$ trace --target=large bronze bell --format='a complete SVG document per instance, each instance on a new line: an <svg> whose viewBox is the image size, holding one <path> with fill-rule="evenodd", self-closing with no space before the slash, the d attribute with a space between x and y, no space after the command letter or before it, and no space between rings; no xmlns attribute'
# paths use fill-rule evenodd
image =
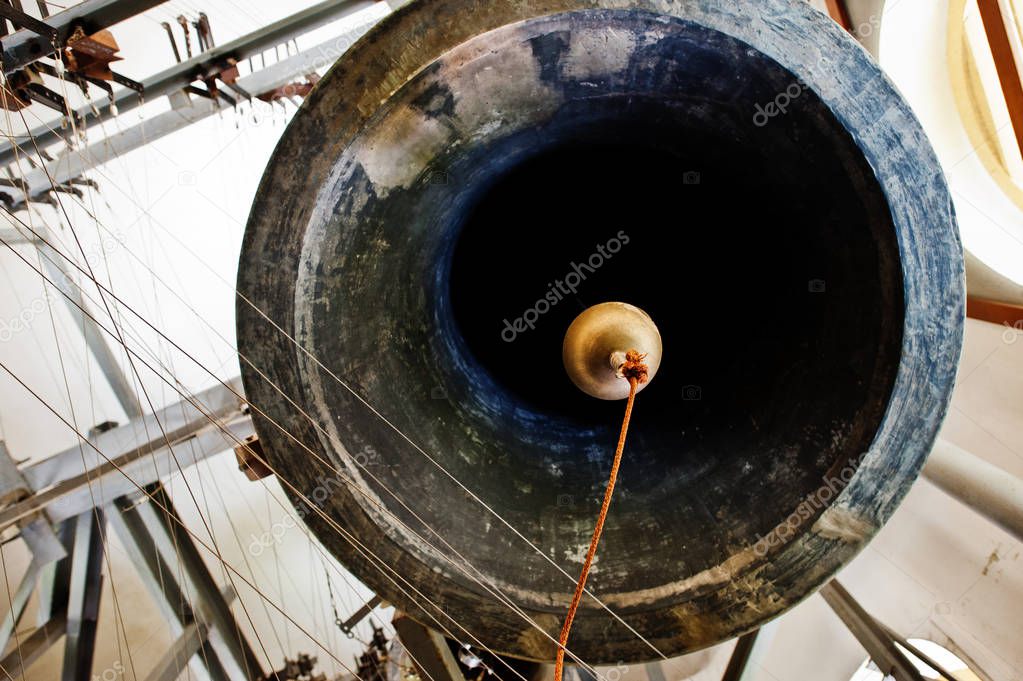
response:
<svg viewBox="0 0 1023 681"><path fill-rule="evenodd" d="M709 646L762 624L804 599L856 554L897 508L930 449L952 393L963 325L963 264L951 202L938 162L906 103L853 39L802 0L420 0L389 16L340 60L314 90L285 133L263 179L248 225L239 274L238 335L247 395L266 415L255 422L272 467L300 491L291 496L322 544L385 599L448 636L513 656L550 661L596 516L621 417L622 402L596 400L574 387L562 367L562 339L571 321L590 304L619 300L642 308L658 323L665 350L657 377L638 397L619 483L588 586L600 602L585 597L569 642L570 651L590 663L646 660Z"/></svg>

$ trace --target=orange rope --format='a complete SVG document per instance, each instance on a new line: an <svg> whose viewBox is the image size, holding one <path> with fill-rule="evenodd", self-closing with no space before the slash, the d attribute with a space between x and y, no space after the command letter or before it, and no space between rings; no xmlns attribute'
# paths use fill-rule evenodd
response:
<svg viewBox="0 0 1023 681"><path fill-rule="evenodd" d="M566 646L572 624L581 600L588 575L601 535L617 478L638 386L647 380L647 366L641 362L647 356L631 349L627 354L626 361L619 370L620 374L629 381L630 390L617 446L600 512L594 530L591 541L569 610L559 637L559 645L556 655L554 681L562 681Z"/></svg>

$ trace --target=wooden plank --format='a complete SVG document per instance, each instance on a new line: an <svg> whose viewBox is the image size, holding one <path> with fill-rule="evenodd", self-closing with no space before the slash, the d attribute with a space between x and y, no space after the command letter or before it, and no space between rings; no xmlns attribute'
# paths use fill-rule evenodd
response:
<svg viewBox="0 0 1023 681"><path fill-rule="evenodd" d="M1007 326L1023 332L1023 306L983 298L975 296L967 296L967 316L974 319Z"/></svg>
<svg viewBox="0 0 1023 681"><path fill-rule="evenodd" d="M845 0L825 0L828 12L832 19L848 32L852 33L853 29L852 22L849 15Z"/></svg>
<svg viewBox="0 0 1023 681"><path fill-rule="evenodd" d="M1014 57L1004 16L998 0L977 0L978 7L1009 114L1020 152L1023 156L1023 85Z"/></svg>

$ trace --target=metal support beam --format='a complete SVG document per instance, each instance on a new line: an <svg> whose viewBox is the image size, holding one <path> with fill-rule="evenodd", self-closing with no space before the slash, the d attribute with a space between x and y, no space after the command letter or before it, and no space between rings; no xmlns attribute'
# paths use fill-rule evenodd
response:
<svg viewBox="0 0 1023 681"><path fill-rule="evenodd" d="M364 619L379 605L384 601L379 595L375 595L350 617L343 621L338 620L336 624L350 639L353 635L353 628L357 625Z"/></svg>
<svg viewBox="0 0 1023 681"><path fill-rule="evenodd" d="M40 253L43 267L47 270L49 277L64 295L60 296L67 304L69 313L82 334L92 355L112 389L125 414L130 418L142 415L136 391L122 369L107 340L107 336L96 322L82 311L89 309L79 287L71 277L65 265L65 260L48 245L54 243L54 236L45 225L39 225L36 229L40 232L44 243L36 244Z"/></svg>
<svg viewBox="0 0 1023 681"><path fill-rule="evenodd" d="M76 518L71 518L60 523L58 527L58 535L65 550L65 557L45 567L39 580L38 603L38 621L40 626L59 616L67 616L69 591L68 586L70 581L72 560L71 556L74 546Z"/></svg>
<svg viewBox="0 0 1023 681"><path fill-rule="evenodd" d="M218 385L195 395L192 400L202 407L202 412L186 400L102 433L92 439L94 446L105 455L98 455L90 446L75 446L37 463L24 467L21 472L34 493L26 499L0 511L0 529L45 509L52 522L63 519L96 505L110 504L116 498L132 492L165 476L177 473L177 467L163 434L167 437L183 467L233 447L237 443L209 421L211 417L241 440L254 432L251 421L243 412L242 401L236 396L242 392L241 381L236 378L226 382L229 387Z"/></svg>
<svg viewBox="0 0 1023 681"><path fill-rule="evenodd" d="M37 30L21 29L4 39L2 61L4 73L10 73L54 52L54 43L61 46L76 26L81 25L87 35L108 27L145 11L164 2L166 0L86 0L59 13L45 17L45 22L40 22L51 31L50 36L42 36Z"/></svg>
<svg viewBox="0 0 1023 681"><path fill-rule="evenodd" d="M40 657L65 634L67 624L65 615L61 615L41 625L21 641L20 645L0 661L0 668L6 671L13 681L23 677L23 671L26 672L36 660Z"/></svg>
<svg viewBox="0 0 1023 681"><path fill-rule="evenodd" d="M147 677L147 681L175 681L180 675L187 663L203 650L203 655L208 656L212 652L207 643L211 630L210 624L211 616L207 609L201 608L195 620L186 626L175 642L167 651ZM225 603L230 604L235 599L236 595L232 587L228 586L222 593L221 597ZM211 674L211 678L231 681L222 667L217 674Z"/></svg>
<svg viewBox="0 0 1023 681"><path fill-rule="evenodd" d="M168 68L142 82L147 101L168 95L206 77L215 76L228 58L241 61L329 23L376 5L379 0L324 0L324 1L263 28ZM31 130L29 134L40 147L55 142L67 133L58 126L41 125ZM116 110L123 113L141 105L137 93L125 90L119 93L114 100ZM87 126L110 118L110 102L99 106L99 115L94 117L91 107L83 107L76 112L86 121ZM15 162L15 152L12 144L0 145L0 166Z"/></svg>
<svg viewBox="0 0 1023 681"><path fill-rule="evenodd" d="M158 537L154 537L138 509L138 502L128 497L121 497L108 514L110 525L117 534L169 625L172 635L182 637L198 620L192 608L189 596L182 588L176 578L177 572L173 563L168 562L161 553L157 545ZM181 663L191 662L193 676L199 679L211 679L215 681L229 681L216 651L211 647L202 645L206 640L205 632L195 651L203 649L201 662L191 654Z"/></svg>
<svg viewBox="0 0 1023 681"><path fill-rule="evenodd" d="M837 580L832 580L819 591L821 595L850 631L854 635L883 674L892 676L897 681L925 681L914 665L896 645L892 639L874 619L851 596Z"/></svg>
<svg viewBox="0 0 1023 681"><path fill-rule="evenodd" d="M774 638L778 624L777 618L756 630L739 637L734 648L727 667L721 681L752 681L759 676L760 663Z"/></svg>
<svg viewBox="0 0 1023 681"><path fill-rule="evenodd" d="M956 677L942 666L925 653L885 625L878 623L893 641L897 643L934 670L943 678L943 681L955 681Z"/></svg>
<svg viewBox="0 0 1023 681"><path fill-rule="evenodd" d="M0 441L0 507L22 499L30 494L30 488L7 449L5 442Z"/></svg>
<svg viewBox="0 0 1023 681"><path fill-rule="evenodd" d="M174 103L173 108L150 119L87 145L83 148L65 149L43 168L36 168L24 173L19 191L12 192L11 208L23 206L27 197L34 199L50 191L53 185L62 185L80 177L85 172L215 114L221 110L218 104L209 98L183 96ZM238 79L236 86L247 92L258 94L285 87L294 80L332 63L352 44L375 24L374 20L242 78Z"/></svg>
<svg viewBox="0 0 1023 681"><path fill-rule="evenodd" d="M36 586L37 581L41 572L41 566L34 557L30 562L15 592L11 598L10 610L6 614L0 624L0 654L5 649L13 633L21 619L30 597Z"/></svg>
<svg viewBox="0 0 1023 681"><path fill-rule="evenodd" d="M200 650L207 638L209 630L204 621L196 621L186 626L181 634L164 654L146 678L146 681L174 681L178 679L187 663Z"/></svg>
<svg viewBox="0 0 1023 681"><path fill-rule="evenodd" d="M228 654L220 657L223 663L234 662L233 678L258 679L263 675L263 670L256 655L189 534L184 528L171 500L161 485L155 483L148 491L157 504L167 510L167 514L148 502L135 507L165 560L179 560L188 583L193 602L198 603L208 625L216 630Z"/></svg>
<svg viewBox="0 0 1023 681"><path fill-rule="evenodd" d="M0 18L11 22L14 27L27 31L42 39L42 45L51 44L57 41L58 35L55 29L46 23L30 15L25 14L20 6L16 6L5 2L0 2Z"/></svg>
<svg viewBox="0 0 1023 681"><path fill-rule="evenodd" d="M946 441L938 439L923 470L924 477L944 491L1023 542L1023 481L998 467Z"/></svg>
<svg viewBox="0 0 1023 681"><path fill-rule="evenodd" d="M737 640L728 664L722 677L722 681L744 681L750 678L747 674L748 664L760 631L759 629L740 636Z"/></svg>
<svg viewBox="0 0 1023 681"><path fill-rule="evenodd" d="M33 520L20 524L20 536L30 550L35 561L41 566L47 565L63 558L67 555L67 551L51 525L44 517L41 516Z"/></svg>
<svg viewBox="0 0 1023 681"><path fill-rule="evenodd" d="M171 437L172 447L162 446L132 461L129 465L121 466L123 473L109 466L100 466L103 472L102 483L93 482L91 488L88 483L80 485L73 480L59 488L73 487L72 491L60 497L57 503L47 506L47 515L55 522L92 505L94 498L96 504L108 504L118 496L136 492L138 488L179 473L179 465L183 469L216 455L229 450L239 441L255 433L251 419L247 416L239 416L231 421L221 420L220 428L209 424L195 435L179 441ZM230 436L222 431L221 427L225 429Z"/></svg>
<svg viewBox="0 0 1023 681"><path fill-rule="evenodd" d="M61 681L89 681L93 662L102 584L103 544L105 527L103 511L96 509L75 519L75 538L70 558L72 566L68 600L67 631Z"/></svg>
<svg viewBox="0 0 1023 681"><path fill-rule="evenodd" d="M423 625L402 613L395 613L392 624L402 644L416 664L422 677L431 681L463 681L463 674L445 638L437 632Z"/></svg>

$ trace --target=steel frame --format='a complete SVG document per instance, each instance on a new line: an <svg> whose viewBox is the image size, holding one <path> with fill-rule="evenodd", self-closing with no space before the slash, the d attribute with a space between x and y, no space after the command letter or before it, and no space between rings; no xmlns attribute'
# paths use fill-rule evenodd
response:
<svg viewBox="0 0 1023 681"><path fill-rule="evenodd" d="M327 24L378 4L384 0L326 0L320 3L256 31L177 64L143 81L142 86L148 101L182 90L196 81L216 76L228 59L240 61ZM40 147L53 143L69 132L59 128L43 125L33 129L28 133ZM138 94L129 90L122 90L113 99L114 110L122 113L138 107L141 103ZM94 116L91 107L83 107L75 112L89 126L111 117L111 102L98 106L98 114ZM16 160L15 147L8 143L0 146L0 165L8 165Z"/></svg>
<svg viewBox="0 0 1023 681"><path fill-rule="evenodd" d="M2 60L4 74L8 74L54 52L56 45L63 45L76 26L80 26L88 33L93 33L141 13L167 0L86 0L59 13L47 16L41 21L36 20L32 27L25 27L4 38Z"/></svg>
<svg viewBox="0 0 1023 681"><path fill-rule="evenodd" d="M63 636L66 640L61 681L86 681L90 678L101 594L104 547L108 525L117 533L178 638L148 678L158 681L175 678L190 664L194 677L210 681L255 680L265 672L231 612L230 603L236 596L231 587L221 592L159 480L178 471L177 462L189 467L236 444L221 428L242 439L253 433L251 420L245 412L238 378L150 415L138 417L124 425L95 433L89 439L110 461L88 449L75 446L40 462L17 468L4 446L0 450L0 498L10 501L0 512L0 530L18 528L33 557L12 599L14 606L0 625L0 653L7 644L33 592L38 589L40 625L20 643L3 662L8 671L27 667ZM157 420L168 437L163 439Z"/></svg>
<svg viewBox="0 0 1023 681"><path fill-rule="evenodd" d="M147 677L153 681L174 680L187 665L195 678L222 681L263 678L264 670L231 612L234 589L220 590L159 481L255 435L244 401L240 379L233 379L151 414L143 415L134 391L99 326L73 306L84 303L60 257L41 241L4 229L6 242L35 244L58 288L68 295L73 316L130 422L89 433L94 449L75 446L39 462L18 467L0 441L0 531L18 529L33 556L12 600L14 606L0 625L0 653L4 650L33 592L38 593L39 624L2 662L9 671L26 668L62 637L66 639L62 681L83 681L90 677L102 583L102 558L108 525L119 537L178 638ZM182 89L195 80L214 76L226 59L241 59L374 4L373 0L328 0L262 30L197 56L154 76L144 85L148 96L172 95L173 109L144 124L101 142L102 154L63 154L46 169L37 168L13 186L33 198L51 187L51 176L59 186L75 181L87 169L219 111L217 100L187 97ZM4 39L4 71L45 56L69 29L82 23L94 31L160 3L137 0L91 0L45 20L58 36L39 48L40 35L22 31ZM239 80L237 93L273 91L335 59L371 24L366 24ZM113 102L123 111L138 105L134 92L122 92ZM58 138L47 129L31 131L41 146ZM95 159L69 172L55 169L83 156ZM0 164L14 160L12 145L0 149ZM369 613L365 607L344 623L352 627ZM100 113L109 116L109 104Z"/></svg>
<svg viewBox="0 0 1023 681"><path fill-rule="evenodd" d="M19 192L11 196L10 208L17 208L51 190L53 185L64 185L76 179L89 170L217 113L221 110L220 102L204 97L192 96L183 91L171 93L172 109L80 149L66 149L42 167L31 169L21 178ZM347 46L373 25L369 22L351 31L328 40L238 80L235 85L246 92L261 93L284 87L297 78L313 72L316 68L340 56L339 46Z"/></svg>

